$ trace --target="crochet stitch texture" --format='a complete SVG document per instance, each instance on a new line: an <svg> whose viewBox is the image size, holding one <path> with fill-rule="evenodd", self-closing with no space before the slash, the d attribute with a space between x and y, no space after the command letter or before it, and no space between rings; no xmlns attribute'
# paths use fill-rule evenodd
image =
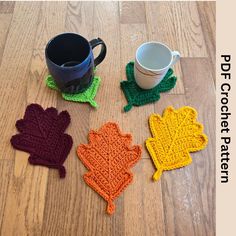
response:
<svg viewBox="0 0 236 236"><path fill-rule="evenodd" d="M159 179L161 175L164 170L170 170L182 167L189 165L193 161L189 153L190 152L195 152L205 148L207 144L208 140L207 136L203 132L203 125L196 121L197 117L197 111L191 107L185 106L177 110L170 106L165 109L163 117L157 114L151 115L149 119L149 124L150 128L153 138L148 138L146 141L146 146L155 165L157 169L153 176L153 178L155 181Z"/></svg>
<svg viewBox="0 0 236 236"><path fill-rule="evenodd" d="M115 210L115 205L113 202L131 182L133 178L133 175L129 169L136 164L141 157L141 146L137 145L131 146L132 138L131 134L122 134L117 124L116 123L108 122L101 127L97 132L92 130L88 134L89 144L82 144L78 146L77 153L79 158L89 171L84 176L84 181L93 189L107 201L107 214L113 214Z"/></svg>
<svg viewBox="0 0 236 236"><path fill-rule="evenodd" d="M70 101L77 102L81 102L85 103L86 102L90 103L90 105L96 108L99 107L94 99L97 93L97 91L100 85L101 79L100 77L96 76L95 76L92 83L90 87L83 92L82 93L74 94L62 93L62 96L65 100ZM46 79L46 85L50 88L59 91L59 90L54 80L51 75L48 75Z"/></svg>
<svg viewBox="0 0 236 236"><path fill-rule="evenodd" d="M59 115L57 109L52 107L45 110L38 104L32 104L27 107L23 119L18 120L16 123L16 127L20 133L12 136L11 141L12 146L17 149L30 153L29 159L28 160L30 164L35 165L40 165L58 169L60 177L64 178L66 174L66 171L63 164L69 153L73 143L72 139L70 135L64 133L70 122L70 114L66 111L62 111Z"/></svg>
<svg viewBox="0 0 236 236"><path fill-rule="evenodd" d="M177 79L173 74L173 70L170 68L165 76L161 82L155 87L151 89L146 90L139 87L135 81L134 74L134 62L129 62L126 66L126 73L127 81L121 81L120 84L121 88L123 91L128 102L128 104L124 107L124 111L127 112L131 110L132 106L140 106L157 101L160 99L160 93L162 92L166 92L170 90L175 87Z"/></svg>

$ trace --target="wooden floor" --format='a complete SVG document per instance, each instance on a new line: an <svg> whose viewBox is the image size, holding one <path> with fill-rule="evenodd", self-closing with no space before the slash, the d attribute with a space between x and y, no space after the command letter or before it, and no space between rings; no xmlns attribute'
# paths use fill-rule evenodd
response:
<svg viewBox="0 0 236 236"><path fill-rule="evenodd" d="M0 132L1 136L0 149L0 231L2 236L21 235L76 235L153 236L171 235L184 236L208 236L215 235L215 71L215 2L209 2L50 2L0 2L0 92L1 109L0 116ZM87 134L90 129L97 129L107 121L116 121L125 133L132 133L134 142L143 146L142 160L133 168L134 181L116 201L116 212L112 217L105 214L106 202L83 182L82 175L87 171L76 155L76 148L78 144L87 142ZM77 104L64 101L59 94L46 88L44 78L48 74L44 58L44 46L50 38L59 33L69 31L77 32L89 39L100 37L107 43L108 51L105 61L100 65L97 73L103 80L96 99L101 108L95 110L86 104ZM177 108L186 105L194 106L199 111L199 121L205 125L205 132L209 138L209 144L205 150L192 154L193 162L190 166L177 170L165 172L158 183L150 180L155 169L144 145L144 140L150 136L147 120L152 112L161 113L169 104ZM61 110L67 109L73 119L67 133L73 136L74 144L66 163L67 175L64 180L58 179L58 171L28 164L28 154L13 149L9 142L12 135L16 133L15 121L23 116L26 106L31 103L40 103L44 108L53 106ZM169 93L162 94L159 102L141 107L135 107L127 114L122 112L122 107L127 103L118 83L125 78L125 64L134 59L135 51L140 44L152 40L162 41L167 44L174 50L179 50L182 56L181 61L174 67L178 80L176 88Z"/></svg>

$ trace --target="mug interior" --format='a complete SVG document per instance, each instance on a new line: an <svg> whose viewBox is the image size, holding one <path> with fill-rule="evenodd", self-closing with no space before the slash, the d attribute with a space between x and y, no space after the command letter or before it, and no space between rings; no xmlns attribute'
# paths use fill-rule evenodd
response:
<svg viewBox="0 0 236 236"><path fill-rule="evenodd" d="M46 50L46 54L48 58L49 59L54 63L59 66L68 67L74 66L81 63L82 62L87 58L90 52L90 46L87 40L81 36L73 33L65 33L57 36L52 39L47 45Z"/></svg>
<svg viewBox="0 0 236 236"><path fill-rule="evenodd" d="M146 43L140 46L137 51L136 56L137 59L141 66L151 70L159 70L163 69L169 65L172 59L172 55L170 49L164 45L160 43L154 42L149 42L151 43Z"/></svg>

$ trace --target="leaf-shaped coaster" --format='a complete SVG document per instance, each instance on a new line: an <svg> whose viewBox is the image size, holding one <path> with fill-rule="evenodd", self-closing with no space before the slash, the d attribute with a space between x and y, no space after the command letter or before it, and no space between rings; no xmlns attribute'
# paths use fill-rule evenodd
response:
<svg viewBox="0 0 236 236"><path fill-rule="evenodd" d="M108 204L107 209L107 213L112 214L115 210L114 199L118 197L125 188L133 179L133 175L130 171L130 169L141 157L141 146L137 145L131 146L132 138L131 134L122 134L117 124L115 123L108 122L101 127L97 132L92 130L88 134L89 144L83 144L79 145L77 152L80 159L89 171L84 175L84 179L87 184L106 200Z"/></svg>
<svg viewBox="0 0 236 236"><path fill-rule="evenodd" d="M124 111L127 112L133 107L131 106L140 106L157 101L160 99L160 93L162 92L166 92L170 90L175 87L177 79L173 74L173 70L170 68L165 76L161 82L155 87L151 89L143 89L139 87L135 81L134 74L134 62L129 62L126 66L126 73L127 81L122 81L121 80L120 85L123 91L128 102L128 104L124 107Z"/></svg>
<svg viewBox="0 0 236 236"><path fill-rule="evenodd" d="M17 149L30 153L29 159L29 163L33 165L40 165L58 169L60 177L64 178L66 174L66 171L63 164L69 153L73 143L72 139L70 135L64 133L70 122L70 116L67 111L63 111L58 114L57 109L52 107L45 110L38 104L32 104L27 106L24 117L16 122L16 127L20 133L12 136L11 141L12 146Z"/></svg>
<svg viewBox="0 0 236 236"><path fill-rule="evenodd" d="M96 107L98 106L94 99L97 93L97 91L100 85L101 79L100 77L96 76L95 76L92 83L90 87L83 92L82 93L74 94L62 93L62 97L66 100L68 101L79 102L87 102L91 104L91 106ZM59 91L59 90L54 80L51 75L48 75L46 79L46 85L50 88Z"/></svg>
<svg viewBox="0 0 236 236"><path fill-rule="evenodd" d="M197 117L197 111L191 107L185 106L177 110L172 107L167 107L162 118L159 114L152 114L149 119L149 124L150 128L153 138L148 138L146 141L146 145L149 152L157 169L153 176L153 178L155 181L159 179L163 171L170 170L186 166L192 162L189 152L193 152L198 151L205 148L208 141L207 136L203 132L203 125L196 121Z"/></svg>

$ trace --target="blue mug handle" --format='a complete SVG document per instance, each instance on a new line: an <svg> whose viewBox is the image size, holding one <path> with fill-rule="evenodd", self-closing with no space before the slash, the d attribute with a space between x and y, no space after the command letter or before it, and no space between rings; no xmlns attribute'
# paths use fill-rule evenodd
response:
<svg viewBox="0 0 236 236"><path fill-rule="evenodd" d="M103 40L99 38L95 39L94 39L89 42L91 46L92 49L99 45L101 45L101 49L100 53L94 60L94 65L95 67L101 63L104 59L106 55L107 50L106 47L106 46Z"/></svg>
<svg viewBox="0 0 236 236"><path fill-rule="evenodd" d="M90 66L91 64L91 60L89 66L90 68L85 74L83 77L85 78L85 81L89 81L89 82L84 89L82 89L80 88L84 86L82 81L77 79L67 82L64 86L63 90L65 93L69 93L71 94L80 92L80 93L87 89L91 84L92 83L93 71L93 66ZM90 41L89 43L92 49L99 45L101 45L101 49L100 53L94 60L94 67L95 67L101 63L104 59L107 51L106 46L103 40L99 38L98 38Z"/></svg>

